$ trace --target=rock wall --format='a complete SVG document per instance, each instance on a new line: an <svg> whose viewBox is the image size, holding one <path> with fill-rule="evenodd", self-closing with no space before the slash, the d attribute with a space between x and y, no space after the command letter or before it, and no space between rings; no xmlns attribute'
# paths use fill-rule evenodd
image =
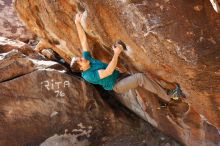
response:
<svg viewBox="0 0 220 146"><path fill-rule="evenodd" d="M118 146L127 145L162 145L169 144L173 146L180 146L180 144L160 132L135 115L131 113L120 105L111 97L109 102L104 101L103 98L107 99L108 95L102 95L91 85L85 82L76 75L72 75L66 67L56 62L47 60L46 58L32 50L31 47L21 42L4 39L0 37L0 126L0 146L31 146L35 145L48 146L75 146L102 145L109 146L114 145Z"/></svg>
<svg viewBox="0 0 220 146"><path fill-rule="evenodd" d="M152 1L142 0L108 0L104 1L100 0L59 0L55 1L43 0L36 1L16 0L14 4L21 19L25 22L26 26L39 36L42 40L39 48L42 49L50 47L68 62L70 62L71 57L81 53L79 41L74 23L74 16L79 11L86 11L83 15L82 24L89 38L91 51L95 57L107 63L112 56L111 44L118 39L123 40L127 45L127 51L124 51L121 57L119 67L126 69L128 73L141 72L147 72L151 74L155 77L161 78L169 82L174 82L179 83L187 98L176 102L172 102L162 109L160 99L143 89L137 89L135 94L131 92L126 95L116 95L121 102L154 126L178 139L187 145L220 145L220 85L220 57L219 44L220 26L219 15L214 11L209 1L197 0L198 1L156 0Z"/></svg>
<svg viewBox="0 0 220 146"><path fill-rule="evenodd" d="M26 29L24 25L21 21L17 16L16 12L14 9L13 3L12 0L0 0L0 31L1 29L0 36L1 36L13 39L17 39L28 42L29 40L34 38L34 35Z"/></svg>

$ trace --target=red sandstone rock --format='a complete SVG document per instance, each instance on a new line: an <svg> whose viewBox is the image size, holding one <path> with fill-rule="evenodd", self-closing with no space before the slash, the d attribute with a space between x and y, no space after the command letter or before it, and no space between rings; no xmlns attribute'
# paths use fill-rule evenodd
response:
<svg viewBox="0 0 220 146"><path fill-rule="evenodd" d="M0 36L1 36L14 39L18 39L24 41L28 41L29 39L33 39L34 35L26 29L23 23L18 18L13 5L12 0L0 0Z"/></svg>
<svg viewBox="0 0 220 146"><path fill-rule="evenodd" d="M46 61L46 59L42 56L33 50L32 51L31 47L24 43L19 41L15 41L1 37L0 38L0 48L1 46L0 55L0 82L1 82L12 79L19 76L27 74L34 71L35 70L40 69L44 69L49 67L52 68L61 68L65 70L62 66L55 62L50 61Z"/></svg>
<svg viewBox="0 0 220 146"><path fill-rule="evenodd" d="M145 122L122 107L117 104L114 100L108 103L114 102L111 106L104 101L97 90L92 86L86 83L78 77L70 74L66 68L56 62L46 60L30 47L21 42L5 39L1 46L0 59L0 146L9 146L38 145L42 143L42 146L65 146L69 145L73 146L77 144L81 146L84 144L88 145L104 145L108 146L115 145L139 145L143 144L158 145L168 142L175 146L179 146L178 143L154 129ZM114 98L109 97L110 101ZM106 98L107 94L102 96Z"/></svg>
<svg viewBox="0 0 220 146"><path fill-rule="evenodd" d="M70 140L77 136L79 140L79 143L84 143L83 140L92 145L109 145L113 144L122 145L130 145L141 144L143 140L147 141L147 144L156 145L164 141L159 139L164 136L155 131L152 132L150 127L145 125L142 120L141 120L136 117L135 121L119 111L117 114L105 103L103 101L98 92L92 86L87 84L82 80L64 73L57 70L38 70L20 77L6 82L0 83L0 115L1 119L0 124L0 145L38 145L48 138L56 134L64 134L65 130L70 135L65 138L51 138L44 143L44 146L49 142L55 144L56 143L61 144L58 146L67 146L66 143L70 142ZM175 145L178 146L180 145L166 137L164 137ZM158 135L154 139L153 135ZM151 138L151 142L147 140ZM105 136L107 139L103 140Z"/></svg>
<svg viewBox="0 0 220 146"><path fill-rule="evenodd" d="M65 134L63 135L56 135L47 139L45 142L40 145L41 146L50 146L54 145L59 146L89 146L89 142L87 140L83 140L81 141L77 140L77 136L69 134Z"/></svg>
<svg viewBox="0 0 220 146"><path fill-rule="evenodd" d="M118 99L128 107L154 126L171 135L182 142L187 145L218 145L220 142L220 85L219 87L220 79L219 73L220 63L220 53L219 49L220 41L220 16L213 9L209 1L179 1L171 0L167 1L127 0L122 0L118 1L114 0L96 0L68 1L64 0L50 1L38 0L40 1L30 1L16 0L15 5L20 17L30 29L45 41L51 45L53 50L59 54L68 62L73 55L80 55L79 45L79 41L74 23L73 18L78 10L87 10L83 15L84 19L82 23L90 39L90 46L95 57L103 61L107 62L111 59L112 53L110 46L116 39L121 39L127 44L128 50L124 52L120 60L121 66L126 68L130 72L151 72L152 74L170 82L175 82L179 83L187 98L175 103L168 104L167 108L160 108L160 103L156 97L143 89L136 90L138 96L121 95Z"/></svg>

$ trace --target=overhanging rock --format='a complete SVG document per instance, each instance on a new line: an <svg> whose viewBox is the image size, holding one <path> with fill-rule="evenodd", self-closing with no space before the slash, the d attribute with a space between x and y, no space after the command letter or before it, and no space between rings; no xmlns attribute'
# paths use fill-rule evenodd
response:
<svg viewBox="0 0 220 146"><path fill-rule="evenodd" d="M219 132L220 126L220 88L219 84L220 80L220 53L219 49L220 39L220 24L219 20L220 16L213 9L210 2L201 0L193 1L182 1L177 3L175 0L156 1L138 0L108 0L104 1L100 0L85 0L81 1L73 0L66 0L48 1L44 0L34 1L30 1L16 0L15 6L20 17L29 28L46 42L41 48L45 48L50 47L64 58L68 63L73 55L80 55L81 52L74 22L74 17L78 10L86 10L84 16L83 25L89 37L93 55L100 60L107 62L111 59L112 53L110 47L113 42L118 39L123 40L129 48L122 54L120 68L126 68L128 72L148 72L170 82L174 82L179 83L187 97L178 103L173 103L168 106L166 110L156 110L160 102L146 91L137 91L139 97L135 99L142 101L142 107L141 116L158 128L172 135L183 142L187 145L205 145L210 143L214 145L218 145L220 141L220 136ZM128 98L124 98L120 100L133 110L135 106L133 102L127 102ZM149 109L144 112L143 109Z"/></svg>

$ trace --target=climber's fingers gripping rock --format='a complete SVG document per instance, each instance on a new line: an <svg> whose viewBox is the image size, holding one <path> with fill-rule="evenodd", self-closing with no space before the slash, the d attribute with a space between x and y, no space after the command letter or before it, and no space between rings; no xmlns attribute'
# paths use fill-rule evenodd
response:
<svg viewBox="0 0 220 146"><path fill-rule="evenodd" d="M122 51L123 49L123 47L122 46L118 44L118 45L113 46L114 55L115 54L119 55Z"/></svg>
<svg viewBox="0 0 220 146"><path fill-rule="evenodd" d="M82 17L82 13L77 13L75 17L75 23L80 23Z"/></svg>

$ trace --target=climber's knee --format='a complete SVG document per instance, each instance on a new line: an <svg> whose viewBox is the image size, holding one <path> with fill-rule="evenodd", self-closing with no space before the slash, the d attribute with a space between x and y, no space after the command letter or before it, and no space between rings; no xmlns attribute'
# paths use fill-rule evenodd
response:
<svg viewBox="0 0 220 146"><path fill-rule="evenodd" d="M135 74L136 78L141 79L145 76L143 73L135 73L134 76Z"/></svg>
<svg viewBox="0 0 220 146"><path fill-rule="evenodd" d="M135 78L136 78L139 85L140 86L142 86L144 83L145 74L143 73L135 73Z"/></svg>

